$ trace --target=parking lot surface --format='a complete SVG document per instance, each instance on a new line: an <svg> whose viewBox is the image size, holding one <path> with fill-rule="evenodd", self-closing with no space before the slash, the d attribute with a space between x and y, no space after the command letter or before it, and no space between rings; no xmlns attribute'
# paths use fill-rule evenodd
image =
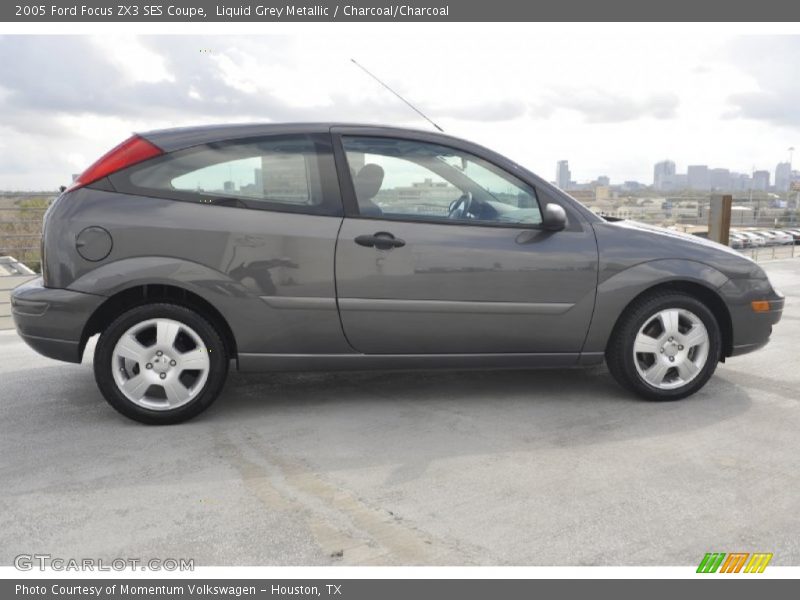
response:
<svg viewBox="0 0 800 600"><path fill-rule="evenodd" d="M766 263L772 282L788 296L785 313L766 349L728 361L700 393L677 403L649 403L621 391L603 367L585 371L269 374L232 374L220 400L197 420L173 427L147 427L125 419L107 405L95 387L88 356L82 365L61 364L36 355L11 330L0 334L0 564L9 565L17 554L47 553L61 557L194 558L196 565L438 564L535 565L696 565L706 552L773 552L775 565L800 565L800 259Z"/></svg>

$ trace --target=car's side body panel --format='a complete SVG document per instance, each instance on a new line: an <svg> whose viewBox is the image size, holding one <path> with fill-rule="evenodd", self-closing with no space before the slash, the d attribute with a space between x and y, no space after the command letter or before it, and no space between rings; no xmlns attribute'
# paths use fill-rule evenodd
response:
<svg viewBox="0 0 800 600"><path fill-rule="evenodd" d="M185 288L211 303L226 318L241 352L351 352L344 339L335 303L335 285L333 275L334 252L341 218L240 209L81 189L74 196L54 207L59 233L47 236L46 255L59 257L57 271L50 273L54 286L108 297L135 286L161 284ZM87 262L74 250L76 236L83 228L101 223L114 240L110 255L101 262ZM280 303L281 298L305 298L305 303Z"/></svg>

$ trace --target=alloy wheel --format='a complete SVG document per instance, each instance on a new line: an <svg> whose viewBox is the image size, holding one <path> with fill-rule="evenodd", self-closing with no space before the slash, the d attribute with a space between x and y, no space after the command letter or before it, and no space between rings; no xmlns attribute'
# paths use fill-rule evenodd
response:
<svg viewBox="0 0 800 600"><path fill-rule="evenodd" d="M112 353L112 371L116 385L124 396L138 406L153 410L172 410L191 402L202 390L209 376L210 362L207 347L198 333L185 324L168 318L156 318L140 322L127 330L118 340Z"/></svg>
<svg viewBox="0 0 800 600"><path fill-rule="evenodd" d="M684 386L696 378L704 368L708 359L710 343L708 331L702 320L691 311L681 308L668 308L657 312L647 319L636 335L633 346L634 361L638 374L649 385L658 389L669 390Z"/></svg>

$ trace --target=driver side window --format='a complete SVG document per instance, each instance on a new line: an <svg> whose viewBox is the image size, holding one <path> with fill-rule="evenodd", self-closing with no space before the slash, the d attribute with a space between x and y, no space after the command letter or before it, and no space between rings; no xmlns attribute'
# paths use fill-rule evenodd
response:
<svg viewBox="0 0 800 600"><path fill-rule="evenodd" d="M542 222L535 190L520 180L478 157L442 146L410 140L345 136L343 142L360 212L364 216L410 219L422 221L454 221L481 224L535 225Z"/></svg>

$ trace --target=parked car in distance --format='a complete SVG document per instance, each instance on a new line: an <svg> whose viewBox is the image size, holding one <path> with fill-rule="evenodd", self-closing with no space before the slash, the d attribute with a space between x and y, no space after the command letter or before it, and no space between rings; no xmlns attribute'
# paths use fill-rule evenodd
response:
<svg viewBox="0 0 800 600"><path fill-rule="evenodd" d="M731 233L735 233L737 237L741 239L744 246L746 248L753 246L754 242L751 236L747 236L747 232L739 231L734 231Z"/></svg>
<svg viewBox="0 0 800 600"><path fill-rule="evenodd" d="M765 243L763 244L766 246L773 246L777 245L776 237L766 231L762 230L758 230L753 232L757 236L763 238Z"/></svg>
<svg viewBox="0 0 800 600"><path fill-rule="evenodd" d="M796 246L800 241L800 229L796 228L790 228L783 230L787 233L792 236L793 240L793 242Z"/></svg>
<svg viewBox="0 0 800 600"><path fill-rule="evenodd" d="M746 248L749 244L749 240L744 236L738 233L734 232L730 232L729 237L729 246L734 249L742 249Z"/></svg>
<svg viewBox="0 0 800 600"><path fill-rule="evenodd" d="M208 126L154 131L133 136L91 165L49 208L43 221L43 275L12 291L12 310L19 334L34 350L56 359L80 363L88 338L99 333L93 361L96 381L104 397L119 413L146 423L175 423L197 416L220 395L230 366L243 371L448 368L476 369L589 366L605 360L613 377L624 387L650 400L677 400L698 391L710 379L720 361L763 347L781 316L784 301L759 265L728 247L696 237L627 221L601 218L562 191L521 166L477 144L437 133L388 127L322 123Z"/></svg>
<svg viewBox="0 0 800 600"><path fill-rule="evenodd" d="M770 234L775 238L777 245L790 245L794 244L794 240L793 236L789 233L781 230L770 230L766 232Z"/></svg>
<svg viewBox="0 0 800 600"><path fill-rule="evenodd" d="M759 247L766 246L767 241L765 237L759 235L755 232L751 231L744 231L740 233L747 238L750 242L750 246L755 248Z"/></svg>

